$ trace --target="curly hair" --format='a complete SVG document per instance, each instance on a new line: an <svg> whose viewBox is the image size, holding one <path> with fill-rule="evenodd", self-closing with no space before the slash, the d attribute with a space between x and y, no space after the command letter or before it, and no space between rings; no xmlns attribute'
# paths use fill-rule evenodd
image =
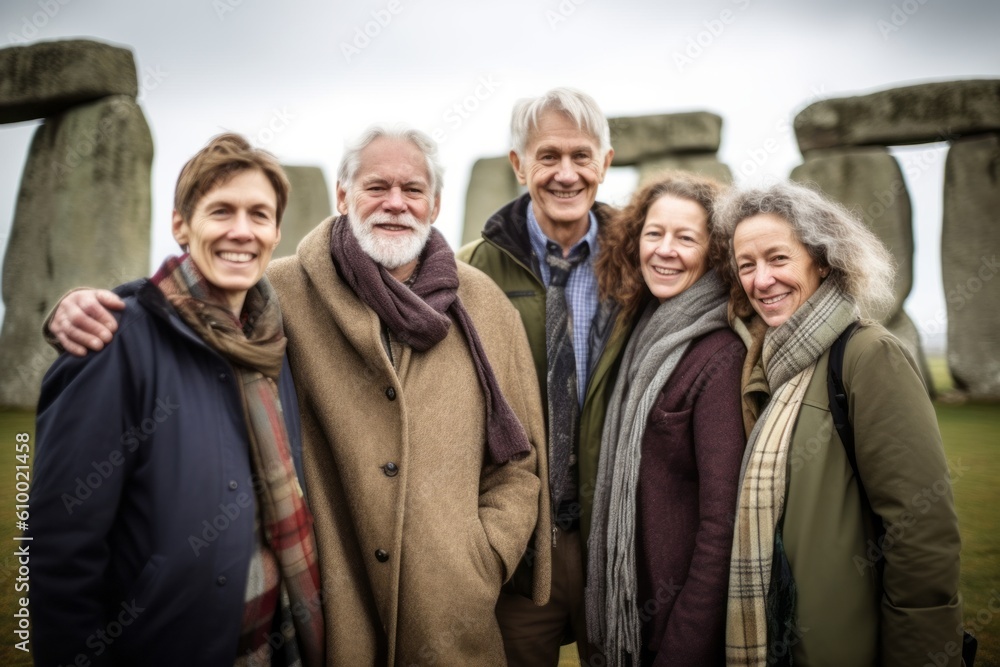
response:
<svg viewBox="0 0 1000 667"><path fill-rule="evenodd" d="M635 193L628 204L614 218L608 227L595 265L600 297L614 299L621 307L620 317L629 318L653 297L643 278L639 257L641 232L650 208L661 196L670 195L695 202L706 211L709 243L706 257L709 269L725 262L728 251L728 238L719 231L715 218L716 200L727 186L713 179L688 172L667 171Z"/></svg>
<svg viewBox="0 0 1000 667"><path fill-rule="evenodd" d="M279 226L288 201L290 186L288 179L276 157L263 149L254 148L244 136L234 133L223 133L212 138L209 143L187 162L181 170L176 184L174 207L184 220L190 220L199 201L216 186L224 184L241 172L249 170L258 170L264 174L274 188L276 196L276 221Z"/></svg>
<svg viewBox="0 0 1000 667"><path fill-rule="evenodd" d="M733 247L733 239L737 226L746 219L761 214L774 214L789 223L798 239L806 248L811 258L822 268L830 268L829 278L867 314L876 313L891 306L894 300L893 285L895 270L893 258L882 242L862 221L843 206L828 199L813 188L786 181L776 183L764 188L733 190L719 201L717 211L717 224L727 237L728 253L727 269L730 273L731 297L734 312L741 317L751 316L753 310L738 278Z"/></svg>

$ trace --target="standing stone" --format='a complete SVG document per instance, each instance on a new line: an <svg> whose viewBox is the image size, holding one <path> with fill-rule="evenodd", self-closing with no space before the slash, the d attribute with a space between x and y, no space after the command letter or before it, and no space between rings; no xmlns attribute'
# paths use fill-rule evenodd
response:
<svg viewBox="0 0 1000 667"><path fill-rule="evenodd" d="M794 126L800 149L805 151L821 148L870 145L902 145L943 141L967 135L1000 130L1000 79L939 82L900 87L865 95L819 101L808 106L795 117Z"/></svg>
<svg viewBox="0 0 1000 667"><path fill-rule="evenodd" d="M718 150L721 140L722 118L716 114L705 112L690 112L629 117L609 118L611 144L615 151L613 166L626 166L635 165L650 159L680 153L713 153Z"/></svg>
<svg viewBox="0 0 1000 667"><path fill-rule="evenodd" d="M480 238L482 230L488 218L502 206L518 196L518 182L508 158L506 157L481 158L474 163L467 188L464 223L461 246Z"/></svg>
<svg viewBox="0 0 1000 667"><path fill-rule="evenodd" d="M299 242L323 220L331 215L332 210L329 190L322 169L318 167L296 166L282 166L289 180L291 187L288 203L281 222L281 241L271 258L294 255Z"/></svg>
<svg viewBox="0 0 1000 667"><path fill-rule="evenodd" d="M3 48L0 52L0 124L50 117L77 105L113 95L125 95L135 99L139 91L135 64L130 50L90 40L66 40Z"/></svg>
<svg viewBox="0 0 1000 667"><path fill-rule="evenodd" d="M725 184L732 184L732 173L728 166L719 161L713 152L712 154L688 154L656 158L640 163L638 169L638 187L643 186L655 180L660 175L667 171L676 170L688 171L717 180Z"/></svg>
<svg viewBox="0 0 1000 667"><path fill-rule="evenodd" d="M31 409L36 405L41 379L56 355L41 338L41 326L46 313L69 288L81 285L108 287L148 274L151 211L150 176L153 151L152 138L143 113L130 96L112 96L50 118L35 133L24 171L3 269L3 298L7 309L0 337L0 368L5 370L0 382L0 406Z"/></svg>
<svg viewBox="0 0 1000 667"><path fill-rule="evenodd" d="M949 151L945 165L944 214L942 241L942 275L947 305L948 323L947 360L956 387L974 399L1000 400L1000 264L1000 133L955 141Z"/></svg>

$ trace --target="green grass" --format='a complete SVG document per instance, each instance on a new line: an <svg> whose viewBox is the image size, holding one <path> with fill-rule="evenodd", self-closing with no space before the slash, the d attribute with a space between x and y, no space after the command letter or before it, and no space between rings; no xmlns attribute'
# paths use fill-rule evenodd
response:
<svg viewBox="0 0 1000 667"><path fill-rule="evenodd" d="M947 457L955 469L954 492L963 541L961 587L965 600L965 617L967 625L978 626L979 652L976 663L978 667L1000 667L1000 614L990 612L988 605L995 594L1000 600L1000 483L1000 405L942 404L936 406ZM34 415L21 412L0 412L0 545L0 573L0 665L15 667L31 665L28 655L14 649L13 616L17 596L14 590L17 565L13 557L15 543L12 538L18 533L14 525L15 465L14 453L15 433L30 432L34 444ZM944 393L952 386L942 359L930 359L930 365L938 391ZM559 667L578 664L575 646L563 647Z"/></svg>

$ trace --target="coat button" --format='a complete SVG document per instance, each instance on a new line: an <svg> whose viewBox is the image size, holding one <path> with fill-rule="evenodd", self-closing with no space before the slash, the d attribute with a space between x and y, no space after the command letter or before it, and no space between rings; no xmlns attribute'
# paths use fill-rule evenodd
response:
<svg viewBox="0 0 1000 667"><path fill-rule="evenodd" d="M220 575L217 579L216 582L218 586L223 586L227 583L227 579L224 575Z"/></svg>
<svg viewBox="0 0 1000 667"><path fill-rule="evenodd" d="M375 556L377 560L381 563L385 563L389 558L388 552L382 549L375 550Z"/></svg>
<svg viewBox="0 0 1000 667"><path fill-rule="evenodd" d="M228 484L228 488L231 490L236 490L238 487L238 482L235 480L230 480Z"/></svg>
<svg viewBox="0 0 1000 667"><path fill-rule="evenodd" d="M393 462L389 462L382 466L384 474L389 477L393 477L397 475L399 471L398 466Z"/></svg>
<svg viewBox="0 0 1000 667"><path fill-rule="evenodd" d="M218 375L218 379L221 381L225 381L227 378L227 374L221 371Z"/></svg>
<svg viewBox="0 0 1000 667"><path fill-rule="evenodd" d="M396 397L396 390L391 386L386 389L385 394L390 401L394 401Z"/></svg>

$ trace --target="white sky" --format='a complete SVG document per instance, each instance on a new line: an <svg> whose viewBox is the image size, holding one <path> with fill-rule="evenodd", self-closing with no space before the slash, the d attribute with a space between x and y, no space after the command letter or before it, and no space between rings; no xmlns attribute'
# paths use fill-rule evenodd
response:
<svg viewBox="0 0 1000 667"><path fill-rule="evenodd" d="M983 0L846 0L805 3L792 0L729 0L683 3L666 0L512 0L487 4L446 0L287 1L243 0L183 0L139 3L122 0L4 0L0 8L0 47L39 40L90 37L132 48L139 71L141 103L154 137L152 266L177 249L168 229L174 183L182 164L212 136L226 129L245 133L289 164L322 166L332 192L343 143L374 121L404 121L430 132L442 130L441 154L447 168L439 227L453 244L458 244L469 170L477 157L507 154L509 113L515 100L564 84L592 93L609 116L708 110L724 117L721 159L732 167L739 183L786 176L801 159L790 128L791 117L815 99L864 93L922 81L1000 77L1000 3ZM914 205L917 252L914 288L906 308L926 338L942 331L944 306L939 249L944 146L899 149ZM0 126L0 247L5 248L29 141L38 122ZM610 203L623 203L635 179L628 169L609 178L599 196ZM452 108L477 92L485 98L460 115ZM773 139L779 150L769 154L761 149ZM354 42L365 29L375 36Z"/></svg>

